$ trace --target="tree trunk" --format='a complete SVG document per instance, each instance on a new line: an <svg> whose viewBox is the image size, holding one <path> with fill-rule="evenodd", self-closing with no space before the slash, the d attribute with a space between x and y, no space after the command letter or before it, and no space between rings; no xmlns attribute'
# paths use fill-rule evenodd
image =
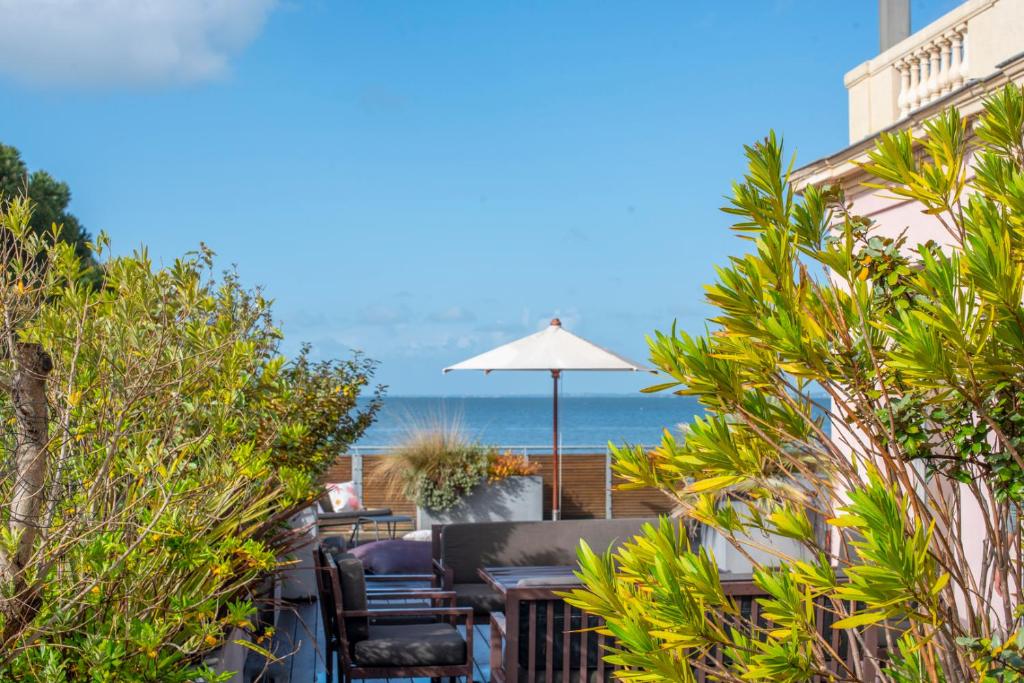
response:
<svg viewBox="0 0 1024 683"><path fill-rule="evenodd" d="M18 343L15 352L15 369L11 384L11 397L15 415L15 431L14 476L10 508L9 530L19 539L14 555L0 558L0 575L10 591L0 604L0 608L5 618L4 630L6 635L16 631L32 618L36 602L25 584L23 573L31 558L36 540L40 531L40 521L46 493L45 482L49 463L48 444L48 414L46 392L46 379L52 368L51 358L38 344Z"/></svg>

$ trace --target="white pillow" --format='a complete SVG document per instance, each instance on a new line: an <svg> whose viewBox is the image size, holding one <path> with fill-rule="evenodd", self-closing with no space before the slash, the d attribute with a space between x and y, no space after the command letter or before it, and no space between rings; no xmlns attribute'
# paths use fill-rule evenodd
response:
<svg viewBox="0 0 1024 683"><path fill-rule="evenodd" d="M361 504L357 494L356 487L354 481L339 483L330 483L326 485L327 492L333 508L335 512L340 512L361 509Z"/></svg>
<svg viewBox="0 0 1024 683"><path fill-rule="evenodd" d="M432 541L432 531L429 529L424 529L422 530L417 530L406 533L402 538L408 541Z"/></svg>

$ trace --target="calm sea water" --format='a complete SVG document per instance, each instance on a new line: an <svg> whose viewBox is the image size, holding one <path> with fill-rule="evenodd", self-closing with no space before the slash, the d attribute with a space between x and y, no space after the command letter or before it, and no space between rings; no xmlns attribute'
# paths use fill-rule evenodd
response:
<svg viewBox="0 0 1024 683"><path fill-rule="evenodd" d="M466 435L485 444L500 446L549 446L552 440L552 402L550 397L388 397L377 420L357 446L386 446L399 444L412 430L457 422ZM564 447L583 446L605 446L607 442L651 445L659 442L664 427L677 431L677 424L689 422L693 415L704 412L694 398L675 396L562 396L559 406L561 442Z"/></svg>

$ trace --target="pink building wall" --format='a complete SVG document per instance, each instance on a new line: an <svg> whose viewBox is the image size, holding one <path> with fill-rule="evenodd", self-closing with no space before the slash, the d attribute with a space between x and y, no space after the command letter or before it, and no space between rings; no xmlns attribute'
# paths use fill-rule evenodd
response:
<svg viewBox="0 0 1024 683"><path fill-rule="evenodd" d="M869 217L875 221L877 233L894 238L903 231L907 239L906 250L911 250L931 239L946 248L953 246L953 240L943 226L935 217L923 213L919 204L894 196L889 193L859 184L847 189L847 198L852 206L852 213ZM983 555L986 535L982 509L972 495L964 489L961 496L961 514L958 528L945 532L957 536L975 576L980 577L982 570L981 559ZM930 495L949 497L951 488L939 486L937 482L929 487ZM993 607L992 619L998 624L1001 620L1001 603L997 602ZM850 425L836 425L836 431L838 438L853 429ZM961 606L967 598L962 593L957 596ZM969 172L968 177L973 179L973 174Z"/></svg>

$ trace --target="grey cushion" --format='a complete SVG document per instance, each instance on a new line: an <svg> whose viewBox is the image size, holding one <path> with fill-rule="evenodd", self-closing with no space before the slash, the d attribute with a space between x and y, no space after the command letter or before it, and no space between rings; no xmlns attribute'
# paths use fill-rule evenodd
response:
<svg viewBox="0 0 1024 683"><path fill-rule="evenodd" d="M466 644L463 638L452 625L441 623L427 624L391 625L374 625L370 627L369 638L356 644L353 650L353 658L358 665L368 667L457 665L466 664Z"/></svg>
<svg viewBox="0 0 1024 683"><path fill-rule="evenodd" d="M366 610L368 604L366 594L366 585L363 566L360 560L347 553L342 553L335 556L339 571L339 580L341 587L343 602L343 609L347 611ZM368 632L368 617L349 617L345 619L346 638L351 643L366 639Z"/></svg>
<svg viewBox="0 0 1024 683"><path fill-rule="evenodd" d="M457 606L472 607L476 615L487 615L493 612L504 612L505 605L502 596L483 583L457 583L452 586L456 594Z"/></svg>
<svg viewBox="0 0 1024 683"><path fill-rule="evenodd" d="M533 522L504 522L449 524L441 530L438 552L444 565L453 569L455 583L476 583L481 581L477 574L478 568L486 566L573 566L577 564L577 551L581 539L586 541L595 552L603 552L611 546L616 546L636 536L645 522L657 523L656 519L588 519Z"/></svg>

